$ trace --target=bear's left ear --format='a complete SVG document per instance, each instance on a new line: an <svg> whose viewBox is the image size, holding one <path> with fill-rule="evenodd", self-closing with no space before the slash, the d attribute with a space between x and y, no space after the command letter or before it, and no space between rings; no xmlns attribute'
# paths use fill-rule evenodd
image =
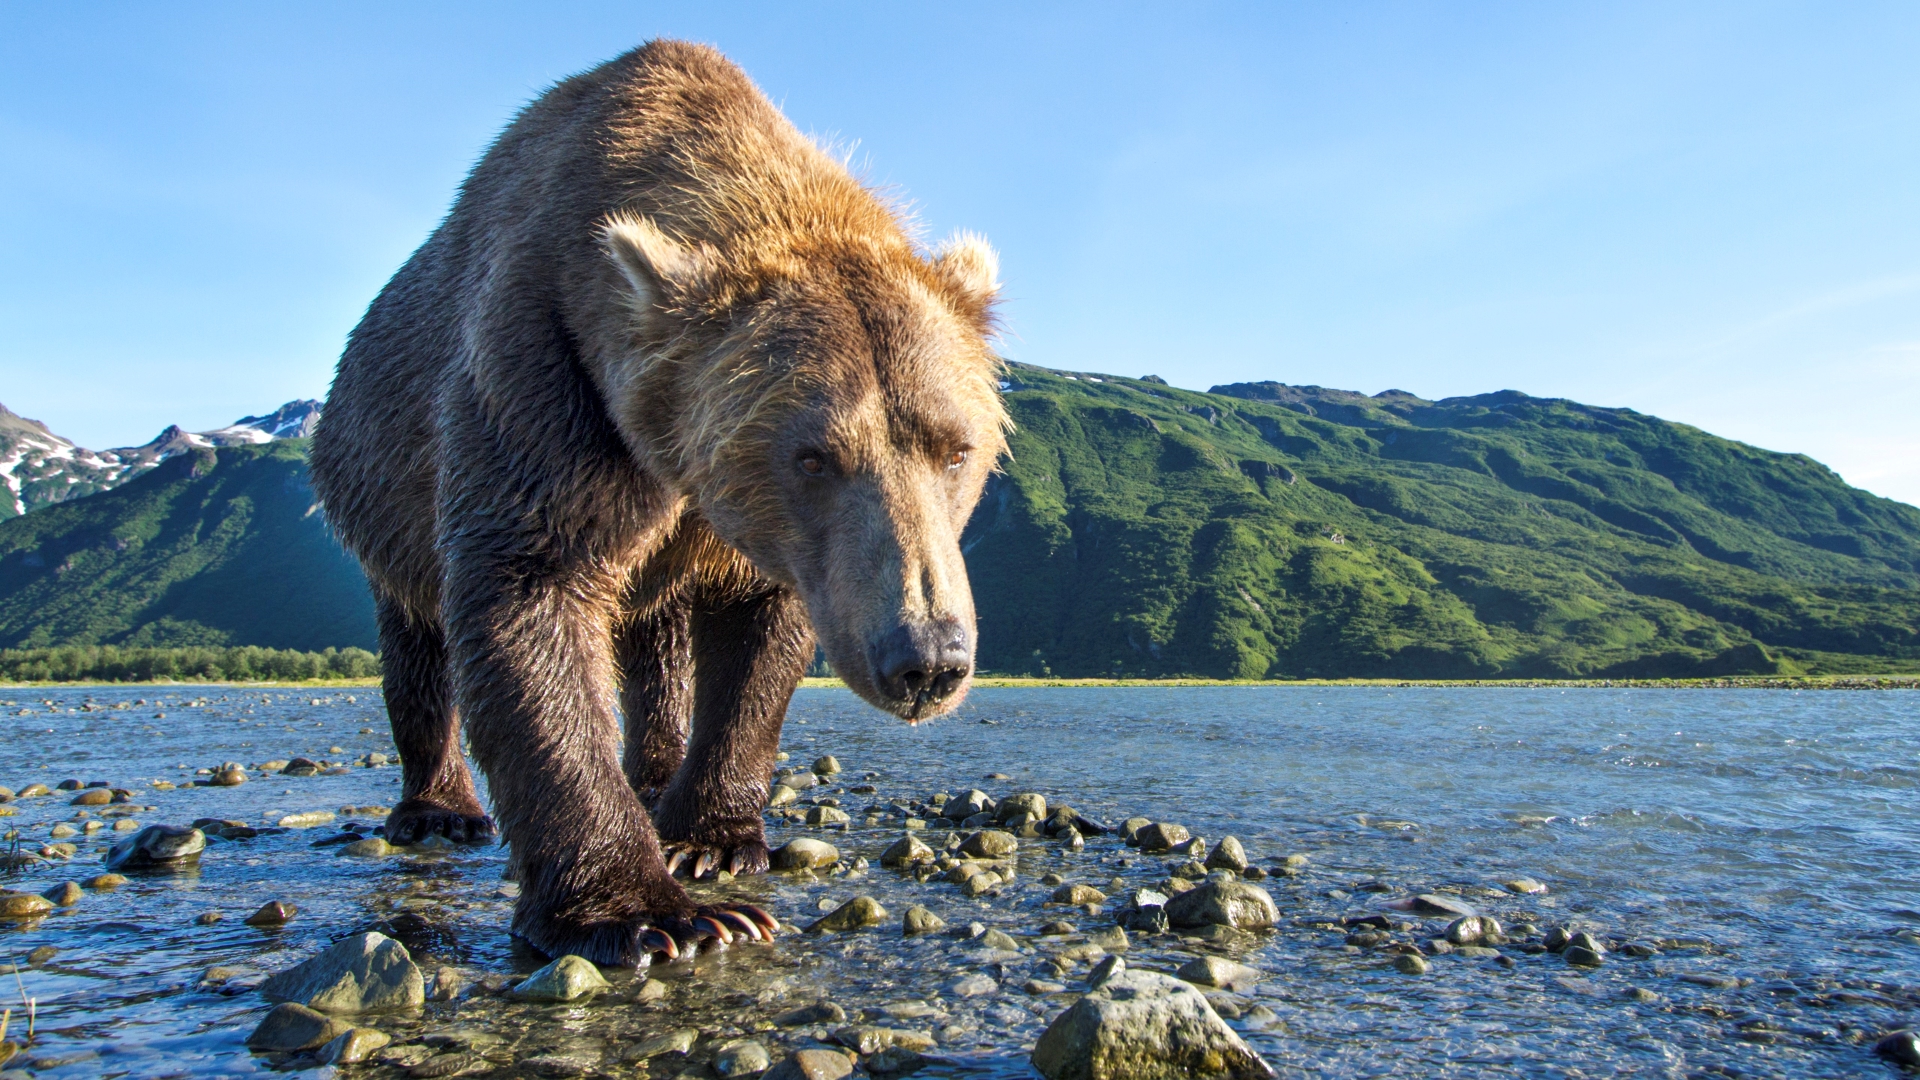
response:
<svg viewBox="0 0 1920 1080"><path fill-rule="evenodd" d="M951 287L965 309L963 313L985 327L992 322L992 308L1001 287L998 277L998 255L981 236L967 232L959 232L936 250L931 262L934 269Z"/></svg>
<svg viewBox="0 0 1920 1080"><path fill-rule="evenodd" d="M669 237L649 219L621 213L609 217L602 227L601 238L603 247L627 283L635 309L642 311L671 310L687 311L698 307L701 297L708 291L711 275L711 250L686 246Z"/></svg>

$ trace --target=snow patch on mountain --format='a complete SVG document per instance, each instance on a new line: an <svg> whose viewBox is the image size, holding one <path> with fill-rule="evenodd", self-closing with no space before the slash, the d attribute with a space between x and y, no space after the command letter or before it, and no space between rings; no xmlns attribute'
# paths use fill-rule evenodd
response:
<svg viewBox="0 0 1920 1080"><path fill-rule="evenodd" d="M225 427L194 434L172 424L146 444L100 451L86 449L52 432L42 422L19 416L0 404L0 483L4 483L8 497L0 503L0 517L17 516L41 506L104 491L122 484L172 457L197 448L250 445L311 435L322 410L320 401L306 399L289 402L265 416L246 416Z"/></svg>

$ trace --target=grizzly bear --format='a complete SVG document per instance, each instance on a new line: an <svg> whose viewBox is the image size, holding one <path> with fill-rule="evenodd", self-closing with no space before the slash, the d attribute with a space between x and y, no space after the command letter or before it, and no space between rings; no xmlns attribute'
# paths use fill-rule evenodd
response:
<svg viewBox="0 0 1920 1080"><path fill-rule="evenodd" d="M931 253L915 246L900 215L794 128L737 68L710 48L661 39L551 88L516 117L465 180L451 213L382 290L349 338L313 444L312 473L329 522L364 566L376 600L386 701L404 772L402 796L385 823L389 840L484 840L495 833L457 746L461 727L484 775L520 893L511 930L547 955L578 954L601 964L641 964L713 943L771 938L776 921L750 904L697 905L673 875L766 870L762 815L784 713L817 642L838 675L871 704L913 722L954 707L971 681L975 619L958 537L1004 444L1007 423L990 346L998 259L982 241L964 234Z"/></svg>

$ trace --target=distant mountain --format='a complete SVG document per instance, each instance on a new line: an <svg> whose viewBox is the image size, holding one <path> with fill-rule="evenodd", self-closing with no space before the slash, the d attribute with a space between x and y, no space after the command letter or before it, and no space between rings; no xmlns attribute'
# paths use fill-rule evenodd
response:
<svg viewBox="0 0 1920 1080"><path fill-rule="evenodd" d="M0 500L0 518L22 515L33 509L111 489L177 455L196 448L254 445L282 438L310 436L322 405L313 399L289 402L266 416L247 416L224 428L193 434L171 425L145 445L93 452L51 432L44 423L18 416L0 404L0 477L13 497Z"/></svg>
<svg viewBox="0 0 1920 1080"><path fill-rule="evenodd" d="M1163 382L1011 366L1003 391L1017 426L1004 472L995 476L962 538L980 617L980 667L987 672L1062 676L1370 677L1625 677L1920 670L1920 510L1852 488L1815 460L1757 449L1643 414L1509 392L1433 401L1394 390L1378 395L1272 383L1232 384L1202 395ZM251 446L193 446L110 492L64 501L0 523L0 647L81 643L373 646L371 606L357 569L326 532L306 481L304 438ZM313 414L313 402L240 422L255 442Z"/></svg>

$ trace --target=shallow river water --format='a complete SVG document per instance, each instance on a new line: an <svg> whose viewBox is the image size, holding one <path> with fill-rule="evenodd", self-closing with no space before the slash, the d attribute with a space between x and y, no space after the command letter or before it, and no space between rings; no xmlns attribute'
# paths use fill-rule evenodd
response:
<svg viewBox="0 0 1920 1080"><path fill-rule="evenodd" d="M878 853L902 835L905 803L976 787L995 797L1032 790L1110 825L1135 814L1242 841L1279 906L1281 925L1267 933L1134 937L1127 962L1168 972L1198 954L1227 954L1266 973L1257 987L1215 997L1222 1012L1283 1076L1892 1076L1868 1049L1879 1034L1920 1020L1920 693L1866 692L1316 688L979 689L956 715L913 728L881 716L842 690L802 690L783 739L793 767L832 753L845 770L805 797L835 799L854 819L845 830L809 828L770 811L769 844L813 834L872 866L698 887L703 894L751 898L798 927L861 892L893 913L885 926L842 936L797 934L626 975L588 1005L534 1006L487 990L544 962L507 937L513 890L499 847L416 850L364 861L313 846L350 821L373 827L397 790L399 769L351 764L390 747L377 691L98 687L0 690L0 785L104 781L133 792L129 803L80 811L67 791L6 804L22 852L39 851L57 823L78 829L75 857L38 860L0 883L34 893L95 875L121 815L143 824L223 818L265 827L294 812L334 811L334 823L211 843L195 868L95 892L39 922L0 925L0 1003L14 1008L9 1039L19 1042L31 998L35 1039L6 1065L7 1077L329 1075L310 1061L250 1055L242 1044L267 1006L251 985L349 932L378 928L404 941L424 968L456 967L476 988L417 1014L374 1018L412 1058L339 1069L340 1076L400 1076L429 1052L469 1052L473 1075L711 1076L714 1047L751 1036L780 1056L832 1036L831 1026L777 1027L774 1017L823 999L866 1022L930 1032L940 1043L920 1076L1030 1076L1025 1053L1087 974L1086 959L1054 961L1109 925L1125 890L1163 881L1177 864L1096 836L1078 853L1046 839L1023 840L1018 878L995 896L966 899L956 885L881 870ZM1390 905L1420 893L1447 895L1501 918L1513 939L1494 956L1434 955L1429 974L1400 974L1383 948L1349 944L1345 918L1386 913L1396 941L1428 940L1446 927ZM241 787L187 787L198 769L300 756L349 765L338 774L295 778L254 771ZM899 912L918 902L957 928L974 921L1014 936L1018 952L947 934L902 938ZM1538 942L1554 926L1587 930L1616 947L1598 969L1573 967ZM1112 894L1103 913L1047 905L1050 873ZM634 1059L646 1039L695 1028L692 1051ZM243 918L271 898L299 908L284 928L256 929ZM993 988L963 997L955 981L984 972ZM1523 875L1548 886L1539 896L1501 887ZM1040 936L1058 918L1077 924L1079 934Z"/></svg>

